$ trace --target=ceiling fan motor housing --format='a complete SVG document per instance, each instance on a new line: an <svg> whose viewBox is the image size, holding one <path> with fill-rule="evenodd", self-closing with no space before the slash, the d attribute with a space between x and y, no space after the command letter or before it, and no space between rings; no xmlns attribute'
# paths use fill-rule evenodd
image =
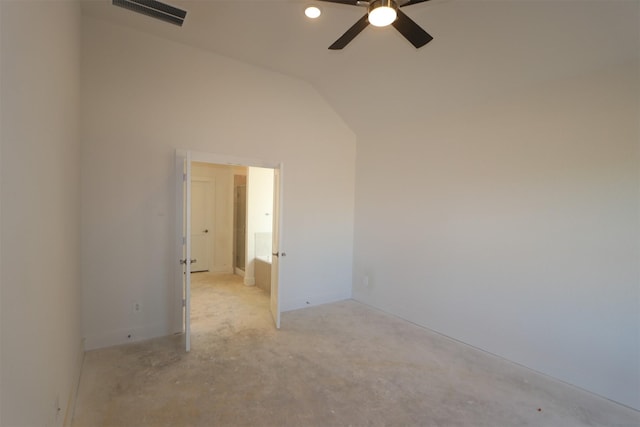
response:
<svg viewBox="0 0 640 427"><path fill-rule="evenodd" d="M375 9L379 7L384 7L393 8L391 9L397 10L398 6L394 0L376 0L369 3L369 13L374 9Z"/></svg>

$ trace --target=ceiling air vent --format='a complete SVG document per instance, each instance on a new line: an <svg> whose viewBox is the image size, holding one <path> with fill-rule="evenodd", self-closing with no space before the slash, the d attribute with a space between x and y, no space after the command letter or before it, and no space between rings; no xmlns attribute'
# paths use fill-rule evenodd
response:
<svg viewBox="0 0 640 427"><path fill-rule="evenodd" d="M183 10L167 4L154 0L113 0L111 4L118 6L167 22L180 26L182 26L187 12Z"/></svg>

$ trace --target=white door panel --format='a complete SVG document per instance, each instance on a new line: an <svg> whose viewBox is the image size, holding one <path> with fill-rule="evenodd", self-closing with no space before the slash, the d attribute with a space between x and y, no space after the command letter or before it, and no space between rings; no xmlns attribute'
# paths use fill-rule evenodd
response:
<svg viewBox="0 0 640 427"><path fill-rule="evenodd" d="M177 246L181 247L179 259L175 261L183 267L178 270L180 274L179 284L182 288L183 318L185 345L186 352L190 351L190 324L191 258L192 260L191 251L191 153L187 151L176 150L176 156L177 176L178 182L176 187L177 191L177 204L182 208L177 211L177 221L179 229Z"/></svg>
<svg viewBox="0 0 640 427"><path fill-rule="evenodd" d="M279 169L274 169L273 205L272 250L271 285L270 298L270 308L276 327L280 329L280 300L279 271L281 262L281 258L285 255L280 252L281 236L281 225L282 209L281 210L282 189L281 184L282 164Z"/></svg>

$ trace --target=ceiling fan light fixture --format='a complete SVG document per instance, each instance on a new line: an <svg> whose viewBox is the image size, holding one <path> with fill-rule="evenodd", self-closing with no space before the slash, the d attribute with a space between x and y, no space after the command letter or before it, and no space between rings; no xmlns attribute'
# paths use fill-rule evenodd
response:
<svg viewBox="0 0 640 427"><path fill-rule="evenodd" d="M305 9L305 14L308 18L313 19L314 19L318 18L321 14L321 10L317 7L313 6L310 6Z"/></svg>
<svg viewBox="0 0 640 427"><path fill-rule="evenodd" d="M393 0L376 0L370 4L368 15L368 19L370 24L377 27L384 27L393 23L397 17L397 6Z"/></svg>

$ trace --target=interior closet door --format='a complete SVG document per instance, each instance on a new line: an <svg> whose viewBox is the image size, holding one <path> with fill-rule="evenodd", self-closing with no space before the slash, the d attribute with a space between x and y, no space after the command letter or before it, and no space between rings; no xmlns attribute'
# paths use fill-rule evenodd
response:
<svg viewBox="0 0 640 427"><path fill-rule="evenodd" d="M213 246L212 237L214 236L213 229L213 218L212 209L214 196L212 189L214 185L211 181L205 181L193 180L191 186L191 238L192 258L196 260L191 267L192 272L210 271L210 265L213 258L212 253Z"/></svg>

